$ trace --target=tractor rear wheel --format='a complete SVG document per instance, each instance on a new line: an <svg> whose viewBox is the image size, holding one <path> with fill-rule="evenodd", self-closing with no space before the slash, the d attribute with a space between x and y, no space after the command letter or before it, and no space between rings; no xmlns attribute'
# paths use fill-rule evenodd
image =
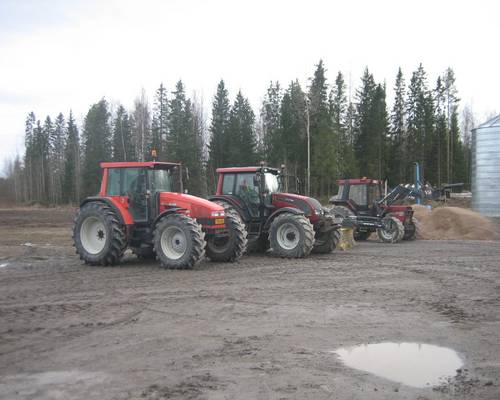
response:
<svg viewBox="0 0 500 400"><path fill-rule="evenodd" d="M420 232L420 224L418 220L414 217L412 217L412 221L411 222L405 229L403 240L406 240L411 241L416 239Z"/></svg>
<svg viewBox="0 0 500 400"><path fill-rule="evenodd" d="M247 247L247 233L245 226L238 213L233 208L225 208L225 223L228 231L228 235L224 237L218 238L214 236L210 237L207 241L206 251L207 255L212 261L227 262L233 262L238 261L245 252Z"/></svg>
<svg viewBox="0 0 500 400"><path fill-rule="evenodd" d="M339 231L335 229L320 235L320 237L316 239L312 252L318 254L322 254L331 253L337 246L340 240L341 235Z"/></svg>
<svg viewBox="0 0 500 400"><path fill-rule="evenodd" d="M84 204L78 212L74 220L73 237L76 252L85 263L91 265L112 265L119 262L127 246L125 232L125 227L120 222L118 217L111 207L104 203L95 201Z"/></svg>
<svg viewBox="0 0 500 400"><path fill-rule="evenodd" d="M397 217L389 216L384 218L382 222L385 227L377 229L377 233L380 240L386 243L395 243L399 242L403 239L404 233L404 227L401 221Z"/></svg>
<svg viewBox="0 0 500 400"><path fill-rule="evenodd" d="M304 215L300 215L288 213L283 213L275 218L271 224L269 232L269 237L271 252L277 256L289 258L299 258L306 257L312 250L314 243L314 231L313 226L309 220Z"/></svg>
<svg viewBox="0 0 500 400"><path fill-rule="evenodd" d="M204 256L206 243L204 239L204 235L199 224L194 219L182 214L170 214L160 220L156 225L154 232L154 250L162 265L167 268L176 269L186 269L191 268L199 262Z"/></svg>

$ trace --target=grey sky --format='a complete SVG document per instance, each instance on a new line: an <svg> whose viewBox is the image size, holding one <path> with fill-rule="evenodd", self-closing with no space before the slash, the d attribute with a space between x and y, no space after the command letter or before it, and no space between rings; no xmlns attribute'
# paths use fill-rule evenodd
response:
<svg viewBox="0 0 500 400"><path fill-rule="evenodd" d="M329 82L333 81L338 70L352 77L353 88L357 87L363 69L368 66L378 82L386 80L389 89L393 87L397 68L401 65L407 82L421 61L433 86L437 77L449 66L455 70L459 95L464 103L470 103L479 119L500 108L498 98L500 92L499 1L321 1L221 0L213 1L191 0L126 1L0 0L0 161L18 151L22 154L24 121L28 112L33 111L39 119L62 112L67 115L71 106L80 123L89 106L103 96L114 102L120 101L129 108L144 86L152 103L153 91L163 82L170 91L178 79L184 80L189 94L196 90L208 109L218 81L224 77L233 99L239 88L249 97L256 110L270 80L279 80L284 86L297 77L305 87L320 57L325 61ZM389 91L389 104L393 94Z"/></svg>

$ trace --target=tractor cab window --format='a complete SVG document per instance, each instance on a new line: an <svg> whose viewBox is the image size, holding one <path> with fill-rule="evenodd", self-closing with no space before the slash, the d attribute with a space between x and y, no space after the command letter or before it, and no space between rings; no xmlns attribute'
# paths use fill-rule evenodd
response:
<svg viewBox="0 0 500 400"><path fill-rule="evenodd" d="M240 197L247 202L253 204L260 204L259 187L254 185L254 179L255 173L239 173L236 177L236 181L235 194Z"/></svg>
<svg viewBox="0 0 500 400"><path fill-rule="evenodd" d="M222 194L229 194L229 195L233 194L234 188L235 178L235 174L224 174L223 181Z"/></svg>
<svg viewBox="0 0 500 400"><path fill-rule="evenodd" d="M281 185L280 184L279 178L277 174L267 172L264 174L265 180L265 185L269 192L270 193L275 193L280 192Z"/></svg>
<svg viewBox="0 0 500 400"><path fill-rule="evenodd" d="M349 191L349 196L350 200L354 201L357 205L362 206L367 206L367 186L362 184L360 185L351 185Z"/></svg>
<svg viewBox="0 0 500 400"><path fill-rule="evenodd" d="M123 176L122 187L124 191L124 195L131 197L133 197L145 195L146 191L146 176L144 172L143 168L123 168Z"/></svg>
<svg viewBox="0 0 500 400"><path fill-rule="evenodd" d="M108 169L107 190L107 195L110 196L118 196L122 195L120 188L121 181L120 176L121 178L121 169L116 168Z"/></svg>
<svg viewBox="0 0 500 400"><path fill-rule="evenodd" d="M150 189L152 193L157 192L172 192L172 172L169 170L156 169L154 170L149 170L148 172L150 184Z"/></svg>
<svg viewBox="0 0 500 400"><path fill-rule="evenodd" d="M368 205L372 205L373 202L378 200L381 198L380 189L379 185L370 185L368 189Z"/></svg>

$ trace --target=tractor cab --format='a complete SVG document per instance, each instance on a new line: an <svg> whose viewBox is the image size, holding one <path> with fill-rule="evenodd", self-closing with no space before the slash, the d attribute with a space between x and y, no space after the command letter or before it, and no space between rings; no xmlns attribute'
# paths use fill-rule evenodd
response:
<svg viewBox="0 0 500 400"><path fill-rule="evenodd" d="M134 223L147 222L158 215L160 193L167 192L182 192L182 170L181 165L176 163L152 162L138 163L111 162L100 164L104 171L101 187L100 195L112 197L122 204L130 213Z"/></svg>
<svg viewBox="0 0 500 400"><path fill-rule="evenodd" d="M355 213L369 215L376 211L377 203L382 196L381 181L372 179L362 178L360 179L344 179L338 181L339 189L338 194L330 199L330 203L337 205L341 205L346 207Z"/></svg>

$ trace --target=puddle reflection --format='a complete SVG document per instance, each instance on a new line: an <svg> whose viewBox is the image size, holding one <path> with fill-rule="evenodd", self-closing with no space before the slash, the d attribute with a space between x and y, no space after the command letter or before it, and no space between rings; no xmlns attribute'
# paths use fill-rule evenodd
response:
<svg viewBox="0 0 500 400"><path fill-rule="evenodd" d="M366 344L358 346L338 349L331 352L337 355L349 367L368 372L384 378L418 388L433 386L442 383L444 378L456 376L456 370L462 367L463 362L455 351L451 349L428 344L408 343L379 343L377 344Z"/></svg>

